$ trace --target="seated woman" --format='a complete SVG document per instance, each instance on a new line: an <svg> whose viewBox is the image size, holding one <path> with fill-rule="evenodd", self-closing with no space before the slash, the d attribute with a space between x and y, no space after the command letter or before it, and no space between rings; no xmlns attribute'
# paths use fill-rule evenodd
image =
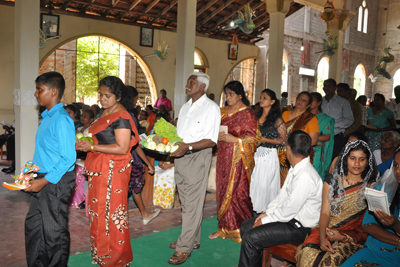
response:
<svg viewBox="0 0 400 267"><path fill-rule="evenodd" d="M153 111L153 107L151 105L147 105L145 109L146 112L148 116L148 119L149 125L147 129L147 134L149 135L154 126L156 117L156 113Z"/></svg>
<svg viewBox="0 0 400 267"><path fill-rule="evenodd" d="M158 107L158 114L160 114L167 122L171 122L171 117L170 115L163 104L160 104Z"/></svg>
<svg viewBox="0 0 400 267"><path fill-rule="evenodd" d="M362 231L369 235L364 248L363 248L357 252L341 266L343 267L364 266L398 266L400 261L400 241L399 237L400 229L399 213L400 207L400 154L400 150L397 150L394 156L393 168L394 174L398 184L396 192L390 206L390 216L381 210L375 210L374 212L368 211L365 215L362 225ZM377 190L381 189L382 185L376 188Z"/></svg>
<svg viewBox="0 0 400 267"><path fill-rule="evenodd" d="M355 132L351 133L345 137L345 143L347 143L356 140L361 140L367 143L368 143L368 139L363 133L359 132ZM334 170L339 156L333 159L329 169L329 173L333 173Z"/></svg>
<svg viewBox="0 0 400 267"><path fill-rule="evenodd" d="M361 230L361 224L367 207L364 194L365 187L376 179L378 172L372 153L367 143L360 140L348 142L341 154L338 162L333 173L326 176L324 184L321 211L319 227L312 229L310 235L303 244L299 246L295 257L298 267L321 266L339 266L358 250L362 247L367 237Z"/></svg>
<svg viewBox="0 0 400 267"><path fill-rule="evenodd" d="M139 123L146 131L147 134L147 130L149 126L149 122L147 120L147 115L146 111L141 111L139 114L138 118L139 122Z"/></svg>
<svg viewBox="0 0 400 267"><path fill-rule="evenodd" d="M381 148L380 150L376 150L373 152L376 162L378 166L378 169L381 174L384 174L387 169L389 169L393 161L393 157L398 146L399 146L400 142L400 134L397 132L393 131L389 131L384 134L381 141Z"/></svg>

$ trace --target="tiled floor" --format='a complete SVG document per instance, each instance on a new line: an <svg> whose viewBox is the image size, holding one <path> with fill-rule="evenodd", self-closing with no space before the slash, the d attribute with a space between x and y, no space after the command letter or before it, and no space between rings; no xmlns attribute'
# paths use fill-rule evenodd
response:
<svg viewBox="0 0 400 267"><path fill-rule="evenodd" d="M24 220L29 207L30 195L21 191L11 191L2 186L0 188L0 236L1 240L0 245L0 267L26 267L24 237ZM145 226L141 222L141 216L130 217L129 220L131 239L135 238L153 233L153 231L160 231L170 229L181 225L181 209L172 209L170 210L163 210L161 214L155 219ZM69 218L69 228L71 236L71 255L90 250L89 233L89 222L84 210L80 210L70 209ZM216 200L210 200L206 202L204 209L204 219L216 216ZM13 182L11 175L7 175L0 171L0 182L6 181ZM0 160L0 169L9 166L8 162L4 160ZM282 262L273 258L272 266L282 266ZM135 208L133 201L129 201L130 210Z"/></svg>

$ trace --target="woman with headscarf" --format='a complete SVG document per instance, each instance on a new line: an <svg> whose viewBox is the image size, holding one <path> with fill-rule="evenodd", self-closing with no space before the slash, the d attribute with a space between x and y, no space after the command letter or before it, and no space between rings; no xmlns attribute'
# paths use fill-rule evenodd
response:
<svg viewBox="0 0 400 267"><path fill-rule="evenodd" d="M224 239L229 238L236 242L241 242L240 227L243 221L247 220L253 217L253 208L249 193L250 181L252 172L255 165L254 157L254 153L261 139L261 135L258 126L258 121L256 116L249 106L249 101L246 96L243 86L239 81L232 81L224 86L228 106L221 108L221 125L227 126L229 133L220 132L218 141L217 172L216 177L218 220L218 231L209 235L209 238L213 239L220 236Z"/></svg>
<svg viewBox="0 0 400 267"><path fill-rule="evenodd" d="M395 153L394 157L392 174L394 177L386 181L384 191L387 193L390 204L390 215L387 214L382 210L377 209L373 211L367 211L362 222L362 231L369 235L365 244L365 247L356 252L351 258L341 265L343 267L366 266L398 266L400 262L400 237L399 239L400 228L400 152L399 148ZM376 187L376 190L381 190L383 186L382 183ZM394 188L393 192L390 187ZM392 191L391 195L388 191Z"/></svg>
<svg viewBox="0 0 400 267"><path fill-rule="evenodd" d="M378 176L378 170L371 150L369 146L366 142L359 140L355 140L347 143L340 156L337 164L333 173L326 176L324 184L320 220L319 225L311 231L310 235L303 244L298 247L295 258L298 267L321 266L339 266L343 263L358 250L363 247L367 237L361 230L361 225L367 206L364 194L365 188L371 183L375 181Z"/></svg>

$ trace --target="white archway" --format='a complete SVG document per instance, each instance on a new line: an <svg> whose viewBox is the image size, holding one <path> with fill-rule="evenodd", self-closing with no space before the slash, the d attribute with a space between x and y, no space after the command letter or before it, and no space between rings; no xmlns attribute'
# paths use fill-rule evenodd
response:
<svg viewBox="0 0 400 267"><path fill-rule="evenodd" d="M316 91L322 95L323 97L325 94L325 92L323 90L323 83L327 78L328 80L329 70L329 58L327 57L322 57L319 62L318 64L317 71L317 84Z"/></svg>
<svg viewBox="0 0 400 267"><path fill-rule="evenodd" d="M365 68L362 64L358 64L354 72L354 77L353 88L357 90L358 95L363 95L365 94L366 78L366 72Z"/></svg>

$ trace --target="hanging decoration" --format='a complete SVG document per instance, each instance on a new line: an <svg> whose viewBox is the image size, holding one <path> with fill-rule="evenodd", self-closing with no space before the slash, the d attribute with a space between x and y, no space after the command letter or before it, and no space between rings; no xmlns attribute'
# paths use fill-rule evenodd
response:
<svg viewBox="0 0 400 267"><path fill-rule="evenodd" d="M241 11L237 11L238 15L238 19L235 20L231 22L229 26L224 27L220 30L226 31L224 30L230 30L239 27L240 30L246 34L250 34L254 31L255 25L252 19L253 15L255 17L254 11L251 9L250 4L246 4L248 5L245 5L245 13L244 15Z"/></svg>
<svg viewBox="0 0 400 267"><path fill-rule="evenodd" d="M315 53L318 53L327 52L328 56L332 57L336 52L339 46L337 38L337 36L335 37L331 36L331 32L329 28L329 22L336 18L337 16L334 11L335 9L332 1L327 0L326 4L324 6L324 11L321 15L320 18L326 22L327 26L327 31L325 31L325 34L329 37L325 39L323 39L323 50L318 52Z"/></svg>
<svg viewBox="0 0 400 267"><path fill-rule="evenodd" d="M159 61L164 61L166 60L168 56L168 52L169 48L167 43L164 40L162 44L158 43L158 49L153 51L155 53L144 56L145 57L149 57L156 56Z"/></svg>
<svg viewBox="0 0 400 267"><path fill-rule="evenodd" d="M394 61L394 57L391 53L390 55L390 47L384 47L386 48L382 48L382 50L385 56L379 59L378 64L374 69L373 71L374 73L375 69L378 75L382 75L384 77L374 77L373 73L372 72L369 76L369 78L373 84L377 79L381 78L385 77L383 78L391 79L391 75L386 71L387 64Z"/></svg>

